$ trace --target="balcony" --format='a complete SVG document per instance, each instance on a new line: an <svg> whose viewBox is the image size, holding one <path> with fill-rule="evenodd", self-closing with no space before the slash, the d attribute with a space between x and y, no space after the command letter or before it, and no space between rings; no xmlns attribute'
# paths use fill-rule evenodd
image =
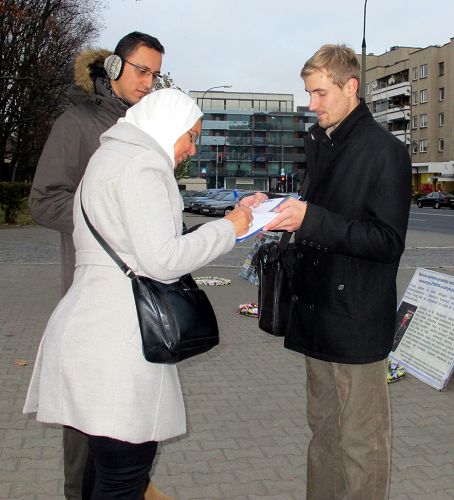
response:
<svg viewBox="0 0 454 500"><path fill-rule="evenodd" d="M404 97L402 96L411 97L411 82L401 82L401 83L390 85L386 87L374 90L371 92L372 101L390 100L396 97Z"/></svg>
<svg viewBox="0 0 454 500"><path fill-rule="evenodd" d="M202 128L205 130L224 130L229 129L229 123L228 121L216 120L203 120L202 123Z"/></svg>
<svg viewBox="0 0 454 500"><path fill-rule="evenodd" d="M392 131L391 133L397 138L401 141L404 142L406 141L406 144L409 145L411 143L409 131L406 132L405 130L398 130L396 131Z"/></svg>
<svg viewBox="0 0 454 500"><path fill-rule="evenodd" d="M375 120L381 123L385 122L390 123L394 121L410 121L410 106L405 106L402 108L398 108L396 107L381 111L373 113L373 116Z"/></svg>
<svg viewBox="0 0 454 500"><path fill-rule="evenodd" d="M228 144L228 138L224 136L202 136L202 146L209 146L213 145L224 146L227 142Z"/></svg>
<svg viewBox="0 0 454 500"><path fill-rule="evenodd" d="M227 145L236 146L250 146L252 143L252 138L250 137L228 137L227 140Z"/></svg>

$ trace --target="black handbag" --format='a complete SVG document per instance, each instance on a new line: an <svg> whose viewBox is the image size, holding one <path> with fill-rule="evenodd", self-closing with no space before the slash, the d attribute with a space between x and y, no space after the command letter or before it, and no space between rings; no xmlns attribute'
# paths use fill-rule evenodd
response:
<svg viewBox="0 0 454 500"><path fill-rule="evenodd" d="M293 293L293 278L297 252L296 244L290 242L292 233L284 232L279 242L266 243L259 248L257 258L257 272L259 279L258 302L258 316L259 328L275 336L284 336L287 328L291 298Z"/></svg>
<svg viewBox="0 0 454 500"><path fill-rule="evenodd" d="M91 223L85 211L81 200L82 213L87 224L94 237L131 281L137 312L145 360L153 363L174 364L185 359L205 352L219 344L219 332L216 317L210 301L204 291L200 290L190 274L184 275L176 282L168 284L162 283L148 277L137 275L115 252L101 236Z"/></svg>

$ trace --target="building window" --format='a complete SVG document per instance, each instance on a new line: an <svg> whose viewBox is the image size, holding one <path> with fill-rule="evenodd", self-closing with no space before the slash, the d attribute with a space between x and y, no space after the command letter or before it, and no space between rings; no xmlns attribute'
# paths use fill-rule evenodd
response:
<svg viewBox="0 0 454 500"><path fill-rule="evenodd" d="M426 103L428 100L428 90L426 89L422 89L424 90L420 90L420 103Z"/></svg>
<svg viewBox="0 0 454 500"><path fill-rule="evenodd" d="M418 117L417 116L413 116L412 119L412 127L413 129L417 129L417 121Z"/></svg>
<svg viewBox="0 0 454 500"><path fill-rule="evenodd" d="M444 150L444 139L439 139L438 142L438 150L439 152L443 152Z"/></svg>
<svg viewBox="0 0 454 500"><path fill-rule="evenodd" d="M411 148L412 154L416 154L418 151L418 143L416 141L412 141L411 144Z"/></svg>
<svg viewBox="0 0 454 500"><path fill-rule="evenodd" d="M413 92L412 95L412 104L414 105L418 103L417 98L417 92Z"/></svg>
<svg viewBox="0 0 454 500"><path fill-rule="evenodd" d="M418 69L419 68L415 67L413 69L413 74L412 78L413 80L417 80L418 78Z"/></svg>
<svg viewBox="0 0 454 500"><path fill-rule="evenodd" d="M368 95L370 94L370 83L367 83L365 89L365 94Z"/></svg>
<svg viewBox="0 0 454 500"><path fill-rule="evenodd" d="M419 151L420 153L424 153L427 152L428 149L427 144L427 139L421 139L419 142Z"/></svg>
<svg viewBox="0 0 454 500"><path fill-rule="evenodd" d="M442 127L445 125L445 119L444 112L440 112L442 113L439 113L439 126Z"/></svg>
<svg viewBox="0 0 454 500"><path fill-rule="evenodd" d="M439 89L439 101L443 101L445 98L445 94L444 87L440 88Z"/></svg>
<svg viewBox="0 0 454 500"><path fill-rule="evenodd" d="M439 62L439 76L444 76L444 62Z"/></svg>
<svg viewBox="0 0 454 500"><path fill-rule="evenodd" d="M423 114L421 115L420 116L420 128L426 128L428 123L428 116L427 114Z"/></svg>
<svg viewBox="0 0 454 500"><path fill-rule="evenodd" d="M426 78L428 75L428 64L424 64L420 66L420 78Z"/></svg>

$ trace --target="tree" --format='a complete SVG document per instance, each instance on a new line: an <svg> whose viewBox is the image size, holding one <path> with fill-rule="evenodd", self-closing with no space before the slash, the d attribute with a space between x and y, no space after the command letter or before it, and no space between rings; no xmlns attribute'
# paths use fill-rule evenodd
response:
<svg viewBox="0 0 454 500"><path fill-rule="evenodd" d="M64 95L72 79L72 69L74 58L83 47L95 40L102 27L99 22L101 4L95 0L0 0L0 179L9 180L30 180L51 125L67 104Z"/></svg>
<svg viewBox="0 0 454 500"><path fill-rule="evenodd" d="M190 176L190 170L191 160L192 159L188 158L184 160L175 168L174 173L175 177L177 181L181 179L189 178Z"/></svg>

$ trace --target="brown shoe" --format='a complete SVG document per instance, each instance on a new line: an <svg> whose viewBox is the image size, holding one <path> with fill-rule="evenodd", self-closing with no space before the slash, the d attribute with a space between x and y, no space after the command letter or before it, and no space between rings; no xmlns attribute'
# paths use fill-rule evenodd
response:
<svg viewBox="0 0 454 500"><path fill-rule="evenodd" d="M144 495L144 500L173 500L173 498L163 493L151 482L150 482Z"/></svg>

